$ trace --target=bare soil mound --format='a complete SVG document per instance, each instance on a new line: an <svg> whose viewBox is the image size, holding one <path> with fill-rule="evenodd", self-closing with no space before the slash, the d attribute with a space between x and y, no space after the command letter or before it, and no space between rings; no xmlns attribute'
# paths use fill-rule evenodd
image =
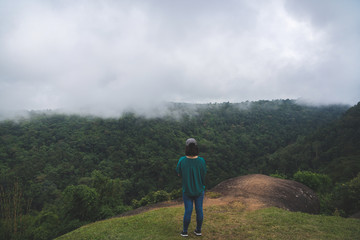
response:
<svg viewBox="0 0 360 240"><path fill-rule="evenodd" d="M224 181L217 185L212 189L206 192L204 202L204 206L219 205L226 205L226 204L239 202L245 205L246 210L250 211L268 207L277 207L292 211L297 211L315 214L318 213L320 208L319 201L314 191L302 184L298 182L271 177L259 174L253 174L234 178ZM134 215L156 209L166 207L180 206L183 205L182 199L181 199L153 204L141 207L137 209L126 212L115 217L120 217Z"/></svg>
<svg viewBox="0 0 360 240"><path fill-rule="evenodd" d="M249 210L254 209L273 206L292 211L297 211L315 214L318 213L320 208L319 201L314 191L299 182L281 179L259 174L242 176L230 179L220 183L209 191L220 193L221 197L217 201L224 202L239 201L244 202Z"/></svg>

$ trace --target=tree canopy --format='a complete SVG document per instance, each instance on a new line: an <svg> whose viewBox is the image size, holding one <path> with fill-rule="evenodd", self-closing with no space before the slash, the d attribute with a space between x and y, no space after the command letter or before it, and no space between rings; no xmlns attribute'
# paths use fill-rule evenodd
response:
<svg viewBox="0 0 360 240"><path fill-rule="evenodd" d="M181 181L174 172L178 160L184 153L186 138L193 137L197 139L201 155L205 158L208 169L206 184L208 189L228 178L251 173L271 173L292 174L299 170L320 170L334 178L348 180L357 174L359 133L359 104L353 108L341 105L334 105L317 107L300 105L291 99L237 103L207 104L171 104L168 108L168 115L150 118L132 113L126 113L120 117L104 119L99 117L37 112L31 112L30 117L17 120L0 121L0 184L3 194L10 199L16 185L21 186L22 192L18 205L22 210L17 213L38 220L26 222L26 218L22 218L22 223L32 230L17 232L12 228L0 229L3 238L12 239L8 236L20 236L24 239L49 239L88 222L113 216L140 204L175 196L181 186ZM350 170L344 165L342 171L335 171L343 163L352 163ZM0 213L2 222L9 222L4 211Z"/></svg>

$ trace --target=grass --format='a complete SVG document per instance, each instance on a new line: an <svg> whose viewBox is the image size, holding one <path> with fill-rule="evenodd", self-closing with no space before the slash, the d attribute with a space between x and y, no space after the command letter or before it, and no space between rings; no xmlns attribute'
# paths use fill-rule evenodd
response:
<svg viewBox="0 0 360 240"><path fill-rule="evenodd" d="M214 199L218 198L222 196L221 194L217 192L213 192L207 191L206 193L206 197L209 198Z"/></svg>
<svg viewBox="0 0 360 240"><path fill-rule="evenodd" d="M313 239L360 239L360 220L356 219L347 219L339 217L331 216L312 215L303 213L296 213L276 208L271 208L263 209L251 212L245 210L245 206L238 202L235 202L227 205L222 205L208 206L204 208L204 215L203 236L200 238L190 233L188 239L213 239L220 240L224 239L228 240L235 239L304 239L308 240ZM80 240L83 239L149 239L181 239L180 232L182 227L183 207L170 207L153 210L148 212L133 216L110 219L93 223L82 227L58 238L59 240L72 239ZM193 213L192 220L189 230L195 229L195 213Z"/></svg>

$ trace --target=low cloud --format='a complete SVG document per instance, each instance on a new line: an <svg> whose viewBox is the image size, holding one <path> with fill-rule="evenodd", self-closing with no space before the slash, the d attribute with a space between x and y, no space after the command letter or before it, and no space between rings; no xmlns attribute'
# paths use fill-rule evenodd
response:
<svg viewBox="0 0 360 240"><path fill-rule="evenodd" d="M231 1L222 2L216 1L138 1L4 1L0 3L0 94L0 111L49 109L115 116L128 109L147 111L168 102L185 102L198 103L288 98L296 99L300 98L317 103L341 103L354 104L359 101L360 85L360 71L357 64L360 60L359 4L356 0L338 3L334 1Z"/></svg>

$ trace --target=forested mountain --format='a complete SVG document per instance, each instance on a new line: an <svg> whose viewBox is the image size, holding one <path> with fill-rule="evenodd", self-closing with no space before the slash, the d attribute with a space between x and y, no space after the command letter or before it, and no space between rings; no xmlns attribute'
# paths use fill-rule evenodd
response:
<svg viewBox="0 0 360 240"><path fill-rule="evenodd" d="M289 177L298 174L297 180L306 183L317 190L322 202L323 212L328 213L335 211L342 215L347 216L354 214L359 214L360 208L360 103L351 108L338 120L321 128L308 136L298 138L296 142L287 146L268 156L265 162L268 169L276 169L278 174ZM304 171L299 173L294 173L300 169ZM313 171L319 173L314 175Z"/></svg>
<svg viewBox="0 0 360 240"><path fill-rule="evenodd" d="M294 164L293 158L288 165L286 158L282 158L287 145L302 141L309 134L338 120L349 107L338 105L316 107L299 105L293 100L277 100L233 104L229 103L196 105L190 104L171 104L168 109L169 115L149 118L128 113L119 118L108 119L82 116L31 112L30 117L15 121L0 121L0 153L1 235L4 239L16 238L29 239L48 239L73 229L85 223L115 215L134 207L160 199L169 192L174 197L182 184L174 171L179 157L184 154L184 142L189 136L198 139L200 151L208 164L207 187L211 187L225 179L249 173L273 173L277 170L286 173L307 167L313 169L331 167L325 163L319 149L325 149L325 144L311 145L317 155L318 165L314 165ZM350 109L345 118L355 110ZM273 153L280 148L285 148L279 152ZM309 158L306 163L314 161Z"/></svg>
<svg viewBox="0 0 360 240"><path fill-rule="evenodd" d="M315 171L327 174L335 181L347 181L357 176L360 171L360 103L351 108L337 121L324 127L305 137L299 137L296 142L285 147L279 150L275 153L269 156L267 163L267 167L271 169L276 169L282 173L290 176L299 169L306 170Z"/></svg>

